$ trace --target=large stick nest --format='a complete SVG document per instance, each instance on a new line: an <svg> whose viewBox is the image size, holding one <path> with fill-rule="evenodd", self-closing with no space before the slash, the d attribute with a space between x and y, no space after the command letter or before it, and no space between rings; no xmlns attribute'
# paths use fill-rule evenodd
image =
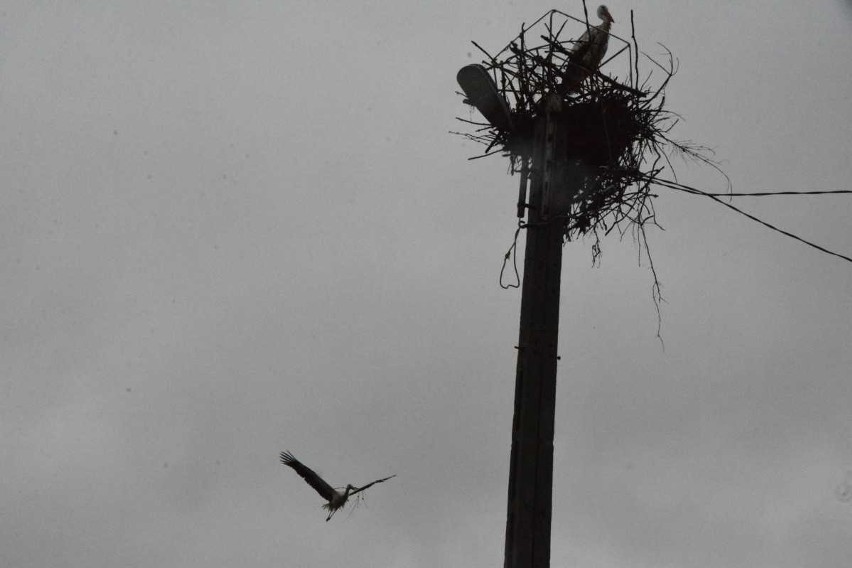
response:
<svg viewBox="0 0 852 568"><path fill-rule="evenodd" d="M665 60L661 63L640 51L633 30L630 42L610 32L609 57L576 88L565 94L564 80L574 65L569 56L575 38L588 28L588 15L582 20L553 9L528 27L522 26L520 34L497 54L492 55L473 42L486 57L482 62L509 107L512 128L501 128L485 123L458 118L476 127L475 132L455 133L487 146L486 151L473 159L500 153L509 157L511 172L524 171L531 162L535 123L544 111L545 101L554 93L562 93L561 109L551 115L566 133L564 140L555 150L574 168L585 172L580 187L564 188L567 203L551 218L563 222L567 240L589 233L595 235L594 256L599 254L599 237L617 228L622 235L630 229L641 230L646 223L655 221L650 188L674 151L710 164L704 153L706 148L672 140L669 136L679 117L665 108L665 89L676 70L676 60L664 46ZM640 62L652 66L642 79L640 75Z"/></svg>

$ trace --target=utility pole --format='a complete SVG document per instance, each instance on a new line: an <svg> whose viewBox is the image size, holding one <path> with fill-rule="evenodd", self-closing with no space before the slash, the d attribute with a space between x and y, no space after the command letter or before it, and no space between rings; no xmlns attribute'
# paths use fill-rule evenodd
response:
<svg viewBox="0 0 852 568"><path fill-rule="evenodd" d="M514 158L520 158L521 180L517 208L520 220L526 210L526 237L510 463L504 568L549 568L552 509L553 453L562 245L566 231L585 232L594 216L606 213L599 180L600 155L607 164L624 150L610 139L620 133L619 111L628 112L627 104L622 99L605 100L563 99L575 85L566 83L562 66L575 63L557 38L562 27L553 25L554 9L533 24L550 17L545 47L525 48L523 25L521 35L499 53L509 53L502 62L486 53L499 76L501 87L485 66L477 64L466 65L456 74L467 103L475 106L491 125L487 136L470 136L474 141L490 141L488 150L498 143ZM582 81L597 67L606 49L607 32L602 33L594 61L586 62ZM515 111L506 100L508 92L515 98Z"/></svg>
<svg viewBox="0 0 852 568"><path fill-rule="evenodd" d="M561 109L561 97L552 93L546 101L544 112L536 118L532 143L527 224L516 379L508 500L504 568L549 568L552 505L553 450L560 288L564 224L553 217L552 203L556 191L564 192L569 184L567 157L561 149L565 148L565 133L557 116ZM522 174L522 185L527 182Z"/></svg>
<svg viewBox="0 0 852 568"><path fill-rule="evenodd" d="M644 224L655 221L649 188L659 170L655 165L666 157L660 148L671 147L688 151L665 137L671 126L663 106L665 85L674 73L674 58L669 69L652 60L667 76L656 91L645 90L638 69L639 52L634 33L632 43L609 32L613 19L604 5L597 10L603 22L598 26L553 9L529 25L522 24L520 34L493 56L473 42L488 58L481 64L465 65L456 76L468 103L478 109L489 125L462 119L478 127L475 133L462 135L473 141L488 145L484 156L502 152L510 156L513 168L520 162L521 180L516 212L526 233L509 479L504 568L550 568L555 407L561 273L563 238L592 233L596 238L592 257L598 256L597 237L624 223L643 231ZM600 73L600 67L626 51L628 85ZM586 24L580 39L564 41L559 36L571 21ZM648 150L657 157L651 173L639 171ZM547 35L537 34L534 46L526 44L525 34L541 24ZM609 44L621 45L617 52L604 61ZM514 243L505 258L516 249Z"/></svg>

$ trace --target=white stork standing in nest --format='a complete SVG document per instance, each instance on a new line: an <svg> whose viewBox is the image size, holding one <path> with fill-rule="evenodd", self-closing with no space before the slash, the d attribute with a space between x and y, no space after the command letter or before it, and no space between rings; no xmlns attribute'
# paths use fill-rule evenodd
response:
<svg viewBox="0 0 852 568"><path fill-rule="evenodd" d="M606 5L600 5L597 11L597 15L602 21L598 26L590 26L574 44L568 54L568 60L563 75L563 80L559 90L563 94L576 90L585 79L597 70L607 50L611 26L614 21Z"/></svg>
<svg viewBox="0 0 852 568"><path fill-rule="evenodd" d="M288 451L281 451L280 458L282 463L292 468L312 487L325 499L329 501L322 507L329 511L326 521L329 521L337 510L341 509L346 503L350 497L363 491L374 485L388 480L396 476L394 475L374 481L359 488L348 483L342 493L331 486L316 473L311 469L300 462Z"/></svg>

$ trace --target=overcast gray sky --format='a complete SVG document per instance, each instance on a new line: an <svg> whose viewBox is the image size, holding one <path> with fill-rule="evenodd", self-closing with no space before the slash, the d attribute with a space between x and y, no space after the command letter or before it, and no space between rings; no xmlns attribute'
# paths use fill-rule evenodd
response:
<svg viewBox="0 0 852 568"><path fill-rule="evenodd" d="M500 263L513 234L517 178L508 177L504 158L466 161L482 148L448 134L468 112L456 94L455 70L478 59L469 39L495 50L550 7L582 14L580 2L254 1L6 1L0 4L0 161L4 204L0 211L0 326L0 565L11 567L79 566L180 567L490 567L502 565L519 293L496 286ZM606 238L601 268L591 268L590 241L564 247L557 413L552 565L609 568L841 568L852 558L852 506L836 495L852 468L852 265L775 234L707 200L660 189L655 208L665 231L651 231L649 240L663 288L663 351L657 339L650 275L631 239ZM640 45L653 55L665 43L681 61L667 104L686 118L674 134L712 146L738 191L852 188L852 9L847 1L612 2L614 32L627 34L633 8ZM831 249L852 253L852 197L738 199L735 204ZM368 491L366 502L325 524L319 496L277 460L286 448L336 485L359 484L394 473L399 477ZM709 190L724 190L723 180L708 169L682 163L679 180Z"/></svg>

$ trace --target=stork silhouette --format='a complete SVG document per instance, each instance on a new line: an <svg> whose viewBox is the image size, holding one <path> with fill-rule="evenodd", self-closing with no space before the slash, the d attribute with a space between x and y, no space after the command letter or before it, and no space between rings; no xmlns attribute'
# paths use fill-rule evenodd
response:
<svg viewBox="0 0 852 568"><path fill-rule="evenodd" d="M322 507L329 511L326 521L330 520L336 511L342 508L350 497L363 491L374 485L389 480L397 475L392 475L372 482L359 488L348 483L342 492L334 488L324 480L314 471L300 462L288 451L281 451L280 455L281 463L292 468L328 502Z"/></svg>

